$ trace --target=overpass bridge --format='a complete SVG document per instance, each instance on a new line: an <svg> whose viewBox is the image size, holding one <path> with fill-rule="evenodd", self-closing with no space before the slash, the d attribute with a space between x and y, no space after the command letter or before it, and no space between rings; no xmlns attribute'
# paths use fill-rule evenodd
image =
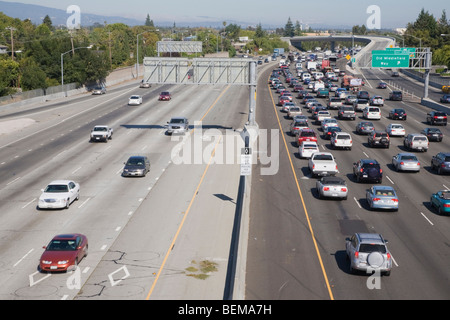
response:
<svg viewBox="0 0 450 320"><path fill-rule="evenodd" d="M302 43L307 42L325 42L330 43L331 50L334 51L337 42L346 42L359 43L363 44L363 49L354 56L356 63L352 63L352 67L359 68L366 68L371 66L372 56L371 54L372 50L383 50L390 46L396 46L395 38L384 36L369 36L348 34L348 35L307 36L286 37L282 39L302 51Z"/></svg>

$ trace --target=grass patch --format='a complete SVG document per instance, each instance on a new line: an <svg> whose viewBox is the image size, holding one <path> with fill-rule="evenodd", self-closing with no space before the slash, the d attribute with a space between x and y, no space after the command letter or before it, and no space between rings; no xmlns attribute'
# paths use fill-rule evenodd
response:
<svg viewBox="0 0 450 320"><path fill-rule="evenodd" d="M208 278L210 274L210 273L218 271L217 267L217 263L208 260L204 260L199 262L197 262L194 260L190 262L196 266L190 266L185 269L187 271L186 275L197 279L204 280Z"/></svg>

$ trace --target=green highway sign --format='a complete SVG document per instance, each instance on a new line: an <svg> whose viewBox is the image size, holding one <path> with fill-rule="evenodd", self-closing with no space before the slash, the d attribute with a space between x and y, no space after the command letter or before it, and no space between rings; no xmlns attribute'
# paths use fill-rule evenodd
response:
<svg viewBox="0 0 450 320"><path fill-rule="evenodd" d="M407 68L409 67L409 63L410 55L408 54L390 54L384 53L380 54L373 51L372 54L372 67L375 68Z"/></svg>

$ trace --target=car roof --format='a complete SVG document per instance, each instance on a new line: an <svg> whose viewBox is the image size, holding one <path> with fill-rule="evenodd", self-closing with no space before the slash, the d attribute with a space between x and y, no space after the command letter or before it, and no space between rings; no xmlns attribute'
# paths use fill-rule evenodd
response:
<svg viewBox="0 0 450 320"><path fill-rule="evenodd" d="M374 233L359 233L355 234L357 235L361 242L366 242L372 243L383 244L385 243L383 238L380 234Z"/></svg>
<svg viewBox="0 0 450 320"><path fill-rule="evenodd" d="M81 236L81 234L75 233L73 234L62 234L54 236L52 240L69 239L75 239L79 236Z"/></svg>
<svg viewBox="0 0 450 320"><path fill-rule="evenodd" d="M360 161L363 163L368 163L379 164L377 160L373 159L361 159Z"/></svg>
<svg viewBox="0 0 450 320"><path fill-rule="evenodd" d="M73 181L71 180L53 180L55 181L51 181L49 184L49 185L58 184L68 184L68 183Z"/></svg>

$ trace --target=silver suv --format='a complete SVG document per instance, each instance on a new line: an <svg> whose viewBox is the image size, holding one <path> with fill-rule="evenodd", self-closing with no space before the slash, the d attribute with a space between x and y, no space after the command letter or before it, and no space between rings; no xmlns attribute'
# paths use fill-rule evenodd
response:
<svg viewBox="0 0 450 320"><path fill-rule="evenodd" d="M347 257L350 261L350 269L352 273L356 273L358 271L364 271L371 274L372 272L377 271L386 275L389 276L392 268L392 257L386 245L388 241L383 238L380 234L374 233L355 233L352 237L346 239L346 249Z"/></svg>
<svg viewBox="0 0 450 320"><path fill-rule="evenodd" d="M409 150L416 150L420 151L427 152L429 145L428 137L422 134L418 134L412 133L414 134L409 134L405 137L404 142L404 147L408 149Z"/></svg>

